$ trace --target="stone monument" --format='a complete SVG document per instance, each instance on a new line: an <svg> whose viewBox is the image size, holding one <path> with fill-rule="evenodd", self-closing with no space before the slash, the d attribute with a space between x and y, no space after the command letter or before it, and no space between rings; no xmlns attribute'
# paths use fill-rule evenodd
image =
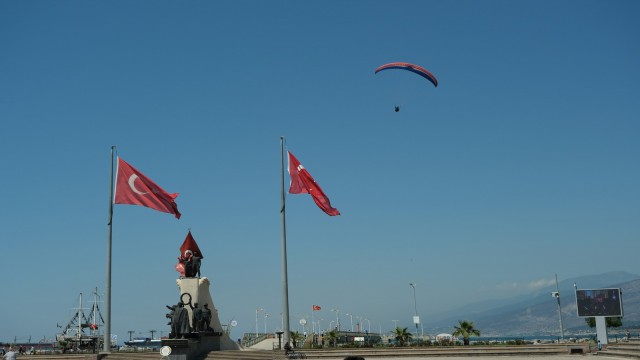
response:
<svg viewBox="0 0 640 360"><path fill-rule="evenodd" d="M178 306L166 306L172 311L181 305L188 315L181 318L190 324L179 324L181 329L191 329L186 333L175 333L176 324L172 322L172 331L169 339L163 339L162 343L164 351L168 351L167 346L171 348L170 354L164 358L180 360L194 360L206 358L207 354L212 351L229 350L240 350L240 346L228 336L222 327L218 315L218 310L215 306L210 291L210 280L206 277L200 277L199 266L203 256L189 230L185 240L180 249L180 256L176 265L176 270L182 275L176 281L179 291ZM202 318L198 312L208 310L211 316L199 324L194 323L195 318ZM194 311L197 303L197 310L194 318ZM197 268L191 266L197 263ZM198 262L189 263L195 260Z"/></svg>

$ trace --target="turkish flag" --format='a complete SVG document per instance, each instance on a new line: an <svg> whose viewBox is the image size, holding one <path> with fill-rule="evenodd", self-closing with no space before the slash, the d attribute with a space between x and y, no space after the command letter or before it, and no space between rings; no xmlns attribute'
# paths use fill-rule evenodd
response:
<svg viewBox="0 0 640 360"><path fill-rule="evenodd" d="M317 206L330 216L340 215L338 209L332 207L329 199L320 187L309 173L292 153L288 151L289 165L289 172L291 180L289 193L294 194L302 194L307 193L311 195Z"/></svg>
<svg viewBox="0 0 640 360"><path fill-rule="evenodd" d="M139 205L151 208L159 211L173 214L179 219L181 215L175 202L175 198L177 198L178 194L169 194L150 179L120 158L118 158L118 162L116 183L114 200L114 204L124 204Z"/></svg>
<svg viewBox="0 0 640 360"><path fill-rule="evenodd" d="M313 305L312 309L313 311L317 311L321 310L321 307L316 305Z"/></svg>
<svg viewBox="0 0 640 360"><path fill-rule="evenodd" d="M185 257L185 253L188 249L192 251L192 255L201 259L203 258L203 256L195 240L189 230L188 233L183 243L180 248L180 255Z"/></svg>

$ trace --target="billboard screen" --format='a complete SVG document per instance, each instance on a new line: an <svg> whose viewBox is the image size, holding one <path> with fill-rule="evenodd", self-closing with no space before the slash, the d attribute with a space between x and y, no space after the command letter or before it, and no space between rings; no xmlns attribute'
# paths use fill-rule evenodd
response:
<svg viewBox="0 0 640 360"><path fill-rule="evenodd" d="M622 303L619 288L612 288L608 289L576 290L576 296L578 317L594 317L598 316L611 317L622 317Z"/></svg>

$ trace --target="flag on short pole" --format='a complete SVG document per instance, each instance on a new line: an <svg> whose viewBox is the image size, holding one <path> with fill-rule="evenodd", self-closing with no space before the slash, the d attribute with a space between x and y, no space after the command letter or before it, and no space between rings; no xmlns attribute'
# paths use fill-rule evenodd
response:
<svg viewBox="0 0 640 360"><path fill-rule="evenodd" d="M184 278L187 274L185 272L185 265L184 260L190 258L187 256L187 252L191 252L191 256L194 258L191 260L197 262L197 267L196 271L199 271L200 261L203 257L202 253L198 245L189 230L187 235L183 243L180 248L180 257L178 258L178 262L175 267L176 271L178 271Z"/></svg>
<svg viewBox="0 0 640 360"><path fill-rule="evenodd" d="M118 162L115 191L114 200L114 204L122 204L139 205L151 208L159 211L173 214L178 220L181 216L175 200L179 194L169 194L154 182L122 159L118 157Z"/></svg>
<svg viewBox="0 0 640 360"><path fill-rule="evenodd" d="M291 180L289 193L294 194L302 194L307 193L311 195L317 206L327 214L331 216L341 215L338 209L332 207L329 199L307 170L302 165L300 162L291 152L288 151L289 166L288 168Z"/></svg>
<svg viewBox="0 0 640 360"><path fill-rule="evenodd" d="M313 311L317 311L321 310L321 307L317 305L313 305L312 308Z"/></svg>
<svg viewBox="0 0 640 360"><path fill-rule="evenodd" d="M183 257L185 255L186 250L191 250L193 255L203 260L203 256L201 251L200 250L198 245L189 230L187 235L183 243L180 248L180 253Z"/></svg>

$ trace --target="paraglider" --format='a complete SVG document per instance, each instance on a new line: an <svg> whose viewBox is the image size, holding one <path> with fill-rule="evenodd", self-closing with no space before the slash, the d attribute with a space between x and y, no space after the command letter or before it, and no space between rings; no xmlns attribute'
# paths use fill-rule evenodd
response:
<svg viewBox="0 0 640 360"><path fill-rule="evenodd" d="M420 66L414 64L403 62L394 62L383 65L379 67L375 70L375 74L381 71L391 69L400 69L410 71L415 73L423 77L431 82L434 86L438 87L438 82L435 76L430 72L424 68Z"/></svg>
<svg viewBox="0 0 640 360"><path fill-rule="evenodd" d="M405 62L394 62L383 65L379 67L375 70L375 74L381 71L391 69L397 69L406 70L417 74L421 76L429 81L436 87L438 86L438 81L434 75L423 67L413 64ZM399 112L401 107L397 105L393 107L395 112Z"/></svg>

